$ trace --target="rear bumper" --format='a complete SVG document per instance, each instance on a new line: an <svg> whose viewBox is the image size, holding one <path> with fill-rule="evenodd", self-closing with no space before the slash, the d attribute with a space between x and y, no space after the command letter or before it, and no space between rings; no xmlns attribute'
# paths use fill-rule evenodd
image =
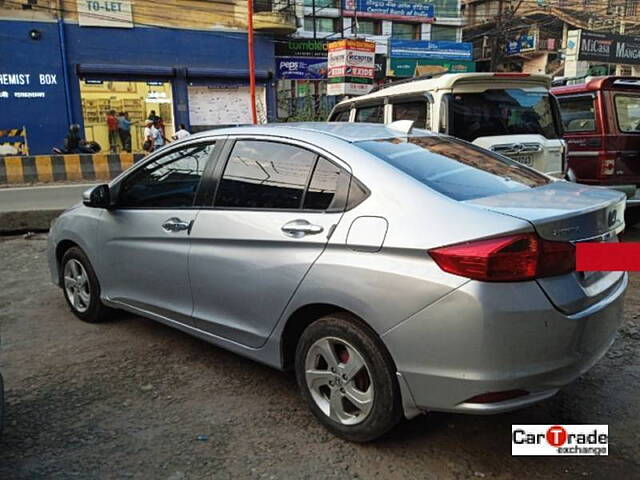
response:
<svg viewBox="0 0 640 480"><path fill-rule="evenodd" d="M407 385L417 409L481 414L498 413L523 407L548 398L589 369L603 356L614 341L617 329L622 321L623 300L628 281L626 274L617 288L606 298L584 310L572 315L564 315L554 308L535 282L494 284L472 281L388 331L382 337ZM468 403L472 397L490 392L517 390L527 390L529 395L494 403Z"/></svg>

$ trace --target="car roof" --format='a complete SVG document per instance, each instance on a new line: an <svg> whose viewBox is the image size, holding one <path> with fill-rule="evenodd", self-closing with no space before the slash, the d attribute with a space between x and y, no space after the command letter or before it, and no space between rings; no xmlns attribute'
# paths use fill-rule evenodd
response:
<svg viewBox="0 0 640 480"><path fill-rule="evenodd" d="M548 75L540 74L504 73L480 72L482 73L466 73L437 75L432 78L424 79L418 79L408 82L399 82L395 86L393 82L382 88L374 92L354 98L342 100L337 106L354 103L363 102L379 98L384 98L390 96L433 91L441 89L450 89L457 84L466 83L470 84L475 82L480 83L492 82L492 84L507 85L511 86L515 83L525 86L543 86L548 89L551 85L551 79Z"/></svg>
<svg viewBox="0 0 640 480"><path fill-rule="evenodd" d="M584 82L575 84L552 87L551 92L555 95L563 95L612 89L621 90L629 89L636 90L640 88L640 84L637 77L609 76L598 76L594 77L586 77Z"/></svg>
<svg viewBox="0 0 640 480"><path fill-rule="evenodd" d="M393 138L404 138L418 136L438 135L434 133L419 129L414 129L409 133L391 128L387 125L372 123L326 122L301 122L299 123L276 123L261 125L247 125L210 130L192 135L186 138L192 139L214 135L261 135L280 136L288 138L298 138L309 133L333 137L351 143L362 141Z"/></svg>

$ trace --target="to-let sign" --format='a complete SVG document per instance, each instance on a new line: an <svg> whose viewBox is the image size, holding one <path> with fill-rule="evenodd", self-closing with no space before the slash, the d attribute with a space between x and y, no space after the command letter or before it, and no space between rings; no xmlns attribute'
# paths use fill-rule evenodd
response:
<svg viewBox="0 0 640 480"><path fill-rule="evenodd" d="M80 26L90 26L120 28L133 28L132 8L131 1L127 0L77 0L78 21Z"/></svg>

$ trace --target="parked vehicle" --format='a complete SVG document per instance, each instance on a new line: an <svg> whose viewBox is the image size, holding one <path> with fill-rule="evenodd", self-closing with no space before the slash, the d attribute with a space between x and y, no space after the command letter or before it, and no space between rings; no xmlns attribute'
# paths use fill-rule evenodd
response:
<svg viewBox="0 0 640 480"><path fill-rule="evenodd" d="M630 203L640 203L639 199L634 199L640 180L640 78L608 76L604 77L587 78L581 83L556 87L551 90L559 102L564 131L564 137L568 146L568 171L571 178L579 183L607 186L625 192L630 199Z"/></svg>
<svg viewBox="0 0 640 480"><path fill-rule="evenodd" d="M627 276L624 272L575 273L575 241L614 241L623 228L624 195L619 192L555 180L521 164L458 139L421 130L402 131L380 125L316 123L230 128L194 135L150 155L111 182L88 190L82 203L63 213L52 226L48 239L48 257L53 281L60 286L73 314L87 322L99 322L114 308L141 314L273 367L295 370L300 390L316 417L336 435L355 441L372 440L392 428L404 414L408 419L426 410L472 413L496 413L522 407L547 398L592 366L609 349L621 320Z"/></svg>
<svg viewBox="0 0 640 480"><path fill-rule="evenodd" d="M414 120L415 127L449 134L506 156L526 165L555 176L562 176L564 169L565 146L562 135L557 102L549 93L551 81L548 76L517 73L465 73L442 75L394 82L372 93L343 101L333 108L329 121L342 121L388 123L399 120Z"/></svg>

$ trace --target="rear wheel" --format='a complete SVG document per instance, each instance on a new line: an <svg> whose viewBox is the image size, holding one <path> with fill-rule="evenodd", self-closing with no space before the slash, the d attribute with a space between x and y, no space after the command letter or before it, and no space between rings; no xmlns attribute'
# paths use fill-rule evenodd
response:
<svg viewBox="0 0 640 480"><path fill-rule="evenodd" d="M322 424L339 437L352 441L363 442L376 439L394 427L401 418L400 396L393 364L388 354L375 334L351 316L337 314L321 318L306 328L299 341L296 352L296 375L299 386L312 411Z"/></svg>
<svg viewBox="0 0 640 480"><path fill-rule="evenodd" d="M61 261L60 280L67 303L75 315L85 322L96 323L106 319L111 310L100 301L100 287L94 271L85 253L79 247L73 247L65 252Z"/></svg>

